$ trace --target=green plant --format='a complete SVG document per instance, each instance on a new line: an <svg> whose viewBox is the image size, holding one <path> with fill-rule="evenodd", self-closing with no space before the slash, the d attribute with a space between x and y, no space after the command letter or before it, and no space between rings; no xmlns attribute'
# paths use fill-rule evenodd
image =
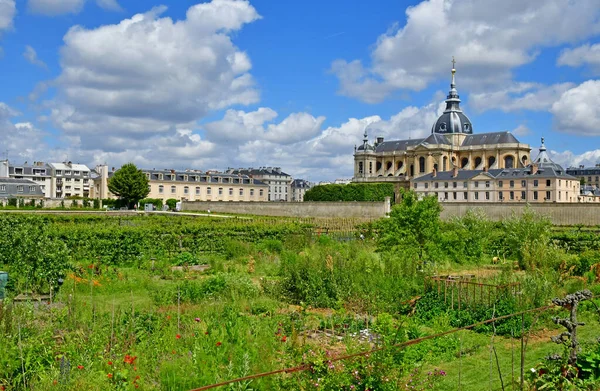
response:
<svg viewBox="0 0 600 391"><path fill-rule="evenodd" d="M115 172L108 182L108 187L109 191L125 201L128 207L131 208L141 199L147 196L149 192L148 185L148 177L132 163L127 163Z"/></svg>
<svg viewBox="0 0 600 391"><path fill-rule="evenodd" d="M178 201L176 199L170 198L172 199L167 199L165 203L171 211L175 210L176 209L176 205Z"/></svg>

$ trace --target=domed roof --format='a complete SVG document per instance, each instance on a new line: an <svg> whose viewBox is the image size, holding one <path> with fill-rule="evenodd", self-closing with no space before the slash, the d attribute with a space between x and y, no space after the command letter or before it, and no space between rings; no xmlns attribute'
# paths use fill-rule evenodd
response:
<svg viewBox="0 0 600 391"><path fill-rule="evenodd" d="M560 172L564 171L562 167L558 164L553 161L552 160L547 153L547 150L545 146L544 137L541 138L542 143L539 149L539 153L537 157L532 163L535 164L541 169L552 169L555 171L560 171Z"/></svg>
<svg viewBox="0 0 600 391"><path fill-rule="evenodd" d="M473 132L472 124L468 117L464 114L460 108L460 100L456 89L455 78L455 73L456 71L453 66L452 75L451 88L446 100L446 108L444 112L433 125L432 129L432 133L439 133L443 134L454 133L472 134Z"/></svg>
<svg viewBox="0 0 600 391"><path fill-rule="evenodd" d="M368 135L367 130L365 127L363 142L364 143L357 148L356 147L356 151L367 152L375 152L375 148L374 146L369 144L368 141Z"/></svg>

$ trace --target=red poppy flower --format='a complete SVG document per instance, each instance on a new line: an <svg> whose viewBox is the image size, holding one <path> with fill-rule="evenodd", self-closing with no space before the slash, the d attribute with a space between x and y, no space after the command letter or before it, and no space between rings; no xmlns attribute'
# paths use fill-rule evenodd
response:
<svg viewBox="0 0 600 391"><path fill-rule="evenodd" d="M180 339L181 337L180 333L179 335L178 333L176 336L176 339Z"/></svg>
<svg viewBox="0 0 600 391"><path fill-rule="evenodd" d="M84 367L83 365L78 365L77 368L81 370L85 368Z"/></svg>
<svg viewBox="0 0 600 391"><path fill-rule="evenodd" d="M125 363L133 365L134 361L136 360L137 356L134 356L126 355L124 359L124 361Z"/></svg>
<svg viewBox="0 0 600 391"><path fill-rule="evenodd" d="M173 355L177 353L176 352L175 350L172 350L172 353Z"/></svg>
<svg viewBox="0 0 600 391"><path fill-rule="evenodd" d="M140 378L140 377L138 374L135 379L135 381L139 380Z"/></svg>
<svg viewBox="0 0 600 391"><path fill-rule="evenodd" d="M207 331L206 330L205 335L208 335L210 333Z"/></svg>
<svg viewBox="0 0 600 391"><path fill-rule="evenodd" d="M281 340L281 342L286 342L287 341L287 337L284 335Z"/></svg>
<svg viewBox="0 0 600 391"><path fill-rule="evenodd" d="M137 371L137 367L134 366L134 371Z"/></svg>
<svg viewBox="0 0 600 391"><path fill-rule="evenodd" d="M217 342L216 345L217 347L222 345L222 343L221 342Z"/></svg>
<svg viewBox="0 0 600 391"><path fill-rule="evenodd" d="M113 365L113 362L112 361L108 361L108 365L111 366Z"/></svg>
<svg viewBox="0 0 600 391"><path fill-rule="evenodd" d="M107 376L109 379L113 377L113 374L112 373L108 373Z"/></svg>
<svg viewBox="0 0 600 391"><path fill-rule="evenodd" d="M134 383L135 388L138 388L140 386L136 383Z"/></svg>
<svg viewBox="0 0 600 391"><path fill-rule="evenodd" d="M89 270L90 269L93 269L95 267L93 266L95 265L92 264L88 265Z"/></svg>

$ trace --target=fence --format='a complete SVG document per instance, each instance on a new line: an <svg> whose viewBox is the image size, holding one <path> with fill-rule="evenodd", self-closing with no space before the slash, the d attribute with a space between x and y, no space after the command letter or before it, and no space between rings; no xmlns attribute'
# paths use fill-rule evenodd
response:
<svg viewBox="0 0 600 391"><path fill-rule="evenodd" d="M455 303L458 310L467 306L472 306L480 304L491 306L500 297L504 295L511 294L520 299L521 284L518 282L509 284L499 285L490 284L474 281L474 275L460 276L452 276L435 276L426 280L425 287L425 292L435 290L440 298L443 293L444 300L444 304L449 305L451 309L455 309Z"/></svg>

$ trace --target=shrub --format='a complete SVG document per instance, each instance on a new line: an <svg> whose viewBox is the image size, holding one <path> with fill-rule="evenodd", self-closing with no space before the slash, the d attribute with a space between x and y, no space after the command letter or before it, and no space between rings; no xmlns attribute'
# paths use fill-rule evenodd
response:
<svg viewBox="0 0 600 391"><path fill-rule="evenodd" d="M93 208L96 209L100 209L100 200L98 199L94 199L93 202Z"/></svg>
<svg viewBox="0 0 600 391"><path fill-rule="evenodd" d="M353 183L345 185L336 184L324 185L319 185L307 190L304 196L304 201L384 201L386 197L390 197L394 202L394 185L389 183L363 184L358 184Z"/></svg>
<svg viewBox="0 0 600 391"><path fill-rule="evenodd" d="M167 199L165 203L169 208L169 210L173 210L172 211L176 209L176 205L178 201L176 199L170 198L172 199Z"/></svg>

